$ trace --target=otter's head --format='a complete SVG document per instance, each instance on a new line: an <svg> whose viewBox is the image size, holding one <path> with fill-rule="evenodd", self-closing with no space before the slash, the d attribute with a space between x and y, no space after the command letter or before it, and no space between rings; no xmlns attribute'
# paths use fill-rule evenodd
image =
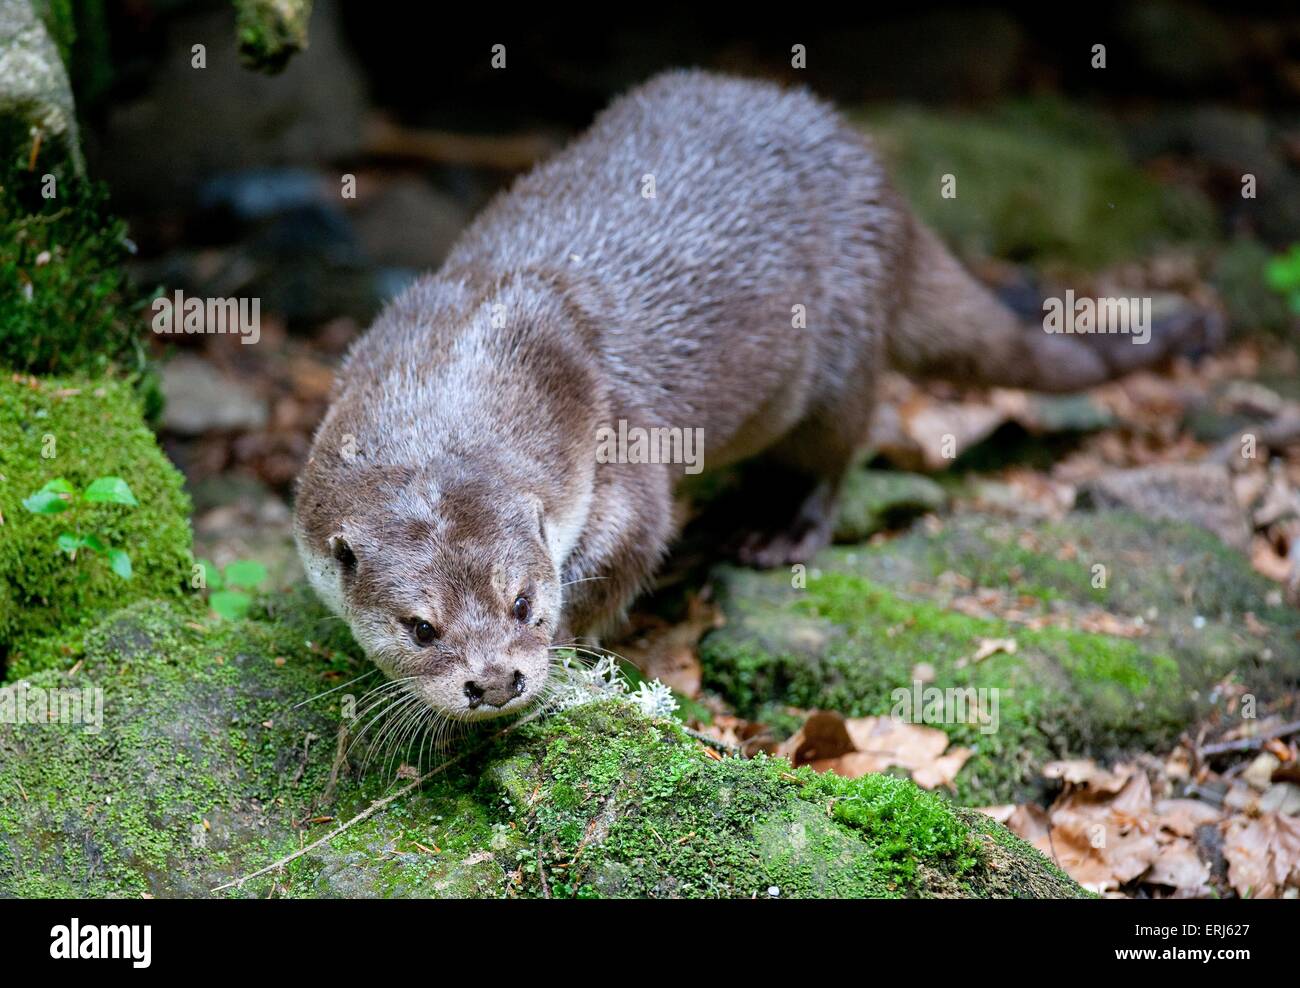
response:
<svg viewBox="0 0 1300 988"><path fill-rule="evenodd" d="M480 720L518 711L536 700L546 684L550 662L548 649L561 612L560 574L550 546L540 499L481 480L463 479L449 483L407 476L395 487L391 479L356 477L347 516L333 518L322 501L313 510L311 493L301 492L296 524L299 548L315 591L349 624L356 639L379 668L441 714L457 720Z"/></svg>

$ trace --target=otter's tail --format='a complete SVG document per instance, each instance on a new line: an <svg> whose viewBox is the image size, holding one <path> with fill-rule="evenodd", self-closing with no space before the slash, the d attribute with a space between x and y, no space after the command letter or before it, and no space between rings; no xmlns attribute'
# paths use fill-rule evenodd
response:
<svg viewBox="0 0 1300 988"><path fill-rule="evenodd" d="M1077 318L1067 299L1057 301L1039 324L1025 323L960 266L935 234L918 221L912 219L912 242L903 276L907 288L898 322L890 338L890 358L896 368L916 376L1054 392L1082 389L1157 363L1176 354L1192 355L1214 349L1223 341L1222 320L1214 314L1189 309L1152 317L1150 302L1119 305L1088 300L1092 313Z"/></svg>

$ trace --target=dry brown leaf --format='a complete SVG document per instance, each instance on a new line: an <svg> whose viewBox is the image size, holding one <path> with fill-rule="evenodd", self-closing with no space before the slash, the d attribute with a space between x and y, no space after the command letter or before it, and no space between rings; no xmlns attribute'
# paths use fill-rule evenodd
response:
<svg viewBox="0 0 1300 988"><path fill-rule="evenodd" d="M1182 798L1158 800L1154 808L1160 828L1180 837L1193 838L1197 828L1205 824L1217 822L1223 815L1221 810L1199 800Z"/></svg>
<svg viewBox="0 0 1300 988"><path fill-rule="evenodd" d="M722 619L720 610L713 604L692 595L688 602L687 620L672 624L661 622L652 625L631 641L620 644L623 654L649 679L658 678L676 692L688 697L695 697L699 693L702 675L697 653L699 640L709 630L720 625Z"/></svg>
<svg viewBox="0 0 1300 988"><path fill-rule="evenodd" d="M1179 839L1161 848L1150 870L1144 877L1144 882L1172 887L1182 892L1198 895L1208 894L1210 890L1208 884L1211 870L1209 864L1200 859L1193 844L1189 840Z"/></svg>
<svg viewBox="0 0 1300 988"><path fill-rule="evenodd" d="M1274 814L1265 814L1256 819L1234 818L1225 825L1223 852L1228 864L1228 878L1233 887L1241 896L1258 898L1279 896L1285 888L1300 888L1300 819Z"/></svg>
<svg viewBox="0 0 1300 988"><path fill-rule="evenodd" d="M1250 554L1252 566L1256 571L1277 582L1287 582L1291 574L1291 564L1287 556L1279 553L1270 540L1261 535L1256 535L1252 541Z"/></svg>
<svg viewBox="0 0 1300 988"><path fill-rule="evenodd" d="M777 750L788 757L794 765L808 764L816 771L833 773L848 778L899 768L906 770L917 784L927 789L951 784L973 752L965 748L949 748L949 739L942 730L900 721L887 716L846 719L834 712L816 712L808 717L801 729Z"/></svg>
<svg viewBox="0 0 1300 988"><path fill-rule="evenodd" d="M815 711L809 716L798 732L778 747L777 753L788 758L795 767L820 760L833 759L855 750L855 746L842 715L834 712Z"/></svg>

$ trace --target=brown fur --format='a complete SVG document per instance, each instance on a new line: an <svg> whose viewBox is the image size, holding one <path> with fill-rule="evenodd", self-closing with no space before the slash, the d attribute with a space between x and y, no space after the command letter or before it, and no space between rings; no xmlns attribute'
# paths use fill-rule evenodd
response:
<svg viewBox="0 0 1300 988"><path fill-rule="evenodd" d="M314 582L389 674L426 676L441 691L428 702L456 712L453 686L486 668L506 669L526 654L534 667L545 641L598 634L615 619L655 570L673 535L672 494L684 468L680 464L596 463L596 429L617 426L702 428L708 469L760 454L806 478L807 495L779 531L760 533L744 547L745 559L762 566L806 558L827 540L841 478L858 457L874 407L878 377L888 358L904 370L1059 390L1095 383L1134 358L1103 337L1058 337L1024 329L902 205L867 140L825 104L802 91L694 72L667 73L617 100L571 147L522 178L467 229L439 273L421 280L390 305L352 350L300 481L297 533ZM413 648L400 621L425 614L445 632L437 648ZM522 631L507 616L519 587L533 586L539 624ZM352 572L329 558L341 539L357 558ZM806 310L806 329L794 327L794 306Z"/></svg>

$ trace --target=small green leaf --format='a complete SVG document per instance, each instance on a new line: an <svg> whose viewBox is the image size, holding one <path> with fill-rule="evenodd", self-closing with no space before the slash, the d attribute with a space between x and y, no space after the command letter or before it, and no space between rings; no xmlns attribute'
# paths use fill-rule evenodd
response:
<svg viewBox="0 0 1300 988"><path fill-rule="evenodd" d="M241 591L227 591L223 590L212 593L209 598L209 604L212 610L221 617L228 620L238 620L247 614L252 602L252 596Z"/></svg>
<svg viewBox="0 0 1300 988"><path fill-rule="evenodd" d="M96 552L104 552L106 548L105 544L95 535L92 534L81 537L80 544L84 547Z"/></svg>
<svg viewBox="0 0 1300 988"><path fill-rule="evenodd" d="M56 540L57 547L71 558L75 558L76 553L82 544L82 540L72 533L65 532L59 535Z"/></svg>
<svg viewBox="0 0 1300 988"><path fill-rule="evenodd" d="M126 551L121 549L113 549L108 552L108 560L113 572L123 579L130 580L134 574L130 558Z"/></svg>
<svg viewBox="0 0 1300 988"><path fill-rule="evenodd" d="M267 568L261 563L255 560L238 560L225 567L224 578L226 586L250 589L255 588L268 578Z"/></svg>
<svg viewBox="0 0 1300 988"><path fill-rule="evenodd" d="M22 501L24 508L32 513L49 515L63 512L69 508L71 499L76 493L75 487L64 478L56 478L45 485L39 490Z"/></svg>
<svg viewBox="0 0 1300 988"><path fill-rule="evenodd" d="M59 493L48 491L39 491L22 501L24 508L32 513L46 515L60 513L66 510L69 506L66 500Z"/></svg>
<svg viewBox="0 0 1300 988"><path fill-rule="evenodd" d="M132 493L126 481L119 477L108 476L98 478L89 485L82 496L84 501L94 503L113 503L136 506L138 502Z"/></svg>

